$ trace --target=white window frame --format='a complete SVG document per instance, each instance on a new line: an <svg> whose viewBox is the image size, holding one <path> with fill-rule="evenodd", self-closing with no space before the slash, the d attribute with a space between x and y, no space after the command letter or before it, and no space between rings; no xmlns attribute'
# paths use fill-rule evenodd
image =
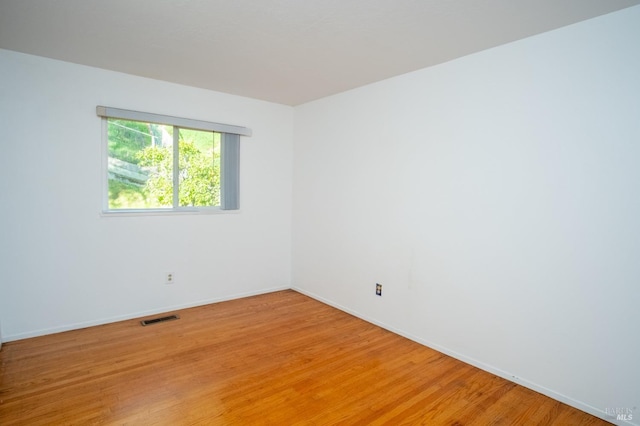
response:
<svg viewBox="0 0 640 426"><path fill-rule="evenodd" d="M239 148L240 136L252 136L252 130L244 127L144 112L101 106L96 106L96 114L102 119L102 170L103 178L102 211L104 215L174 214L230 212L239 210ZM220 180L220 206L195 206L181 207L178 203L178 174L174 172L174 182L173 207L136 209L110 209L108 196L108 125L107 120L111 118L174 126L174 169L177 168L179 146L177 142L178 134L176 130L180 128L221 133Z"/></svg>

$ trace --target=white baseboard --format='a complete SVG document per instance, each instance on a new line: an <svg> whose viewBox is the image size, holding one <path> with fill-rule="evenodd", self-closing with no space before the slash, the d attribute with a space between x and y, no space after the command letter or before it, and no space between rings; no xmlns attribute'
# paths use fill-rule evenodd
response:
<svg viewBox="0 0 640 426"><path fill-rule="evenodd" d="M82 322L22 333L5 336L2 337L5 343L12 341L62 332L90 327L100 325L152 315L216 303L278 291L291 289L288 285L281 287L274 287L253 292L239 293L223 297L203 300L177 305L166 306L150 310L134 312L128 314L105 318L97 320Z"/></svg>
<svg viewBox="0 0 640 426"><path fill-rule="evenodd" d="M471 358L442 346L383 323L318 295L300 288L293 286L292 289L300 293L380 327L447 355L485 371L530 389L573 407L609 422L619 425L634 426L640 426L638 423L618 420L612 417L602 410L554 391L545 387L521 378L493 366Z"/></svg>

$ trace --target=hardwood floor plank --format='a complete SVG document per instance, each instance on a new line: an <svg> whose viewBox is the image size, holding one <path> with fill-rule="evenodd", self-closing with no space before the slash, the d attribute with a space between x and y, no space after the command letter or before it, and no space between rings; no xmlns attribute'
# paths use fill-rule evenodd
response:
<svg viewBox="0 0 640 426"><path fill-rule="evenodd" d="M165 425L196 424L227 425L233 424L370 425L434 424L463 425L510 424L564 425L569 424L604 425L604 421L406 339L293 291L283 291L168 313L180 315L179 320L142 327L137 319L47 336L6 343L0 353L0 425L100 424Z"/></svg>

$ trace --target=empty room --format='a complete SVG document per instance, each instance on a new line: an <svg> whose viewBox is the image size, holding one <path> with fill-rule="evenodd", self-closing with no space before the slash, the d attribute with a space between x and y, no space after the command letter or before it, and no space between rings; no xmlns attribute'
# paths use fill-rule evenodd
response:
<svg viewBox="0 0 640 426"><path fill-rule="evenodd" d="M189 0L0 0L0 272L0 425L167 424L254 425L414 425L640 425L640 0L265 0L261 1Z"/></svg>

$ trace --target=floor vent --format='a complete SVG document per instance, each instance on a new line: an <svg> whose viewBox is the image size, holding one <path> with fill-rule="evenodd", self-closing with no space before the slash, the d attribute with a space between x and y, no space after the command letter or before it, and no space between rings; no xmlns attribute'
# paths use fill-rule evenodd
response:
<svg viewBox="0 0 640 426"><path fill-rule="evenodd" d="M162 322L180 319L178 315L170 315L168 316L151 319L141 321L141 325L144 326L161 322Z"/></svg>

